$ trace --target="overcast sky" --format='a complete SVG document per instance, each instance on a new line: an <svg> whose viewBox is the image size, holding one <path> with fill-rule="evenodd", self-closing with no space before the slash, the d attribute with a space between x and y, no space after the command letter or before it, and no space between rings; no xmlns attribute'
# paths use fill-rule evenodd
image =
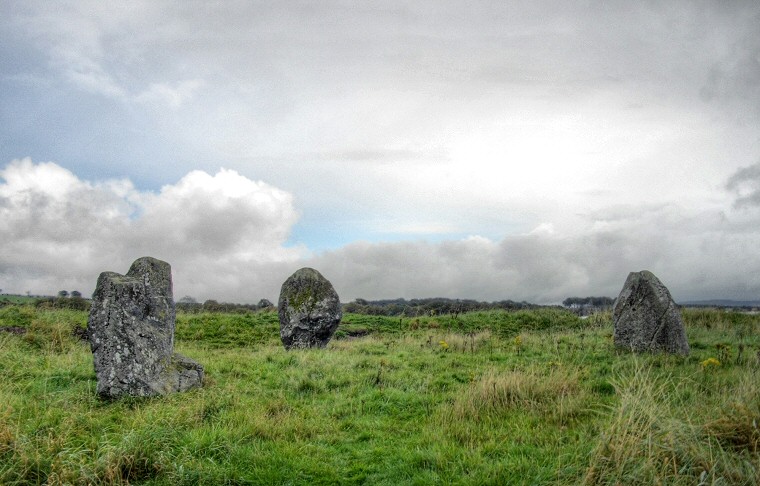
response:
<svg viewBox="0 0 760 486"><path fill-rule="evenodd" d="M49 294L65 289L91 294L100 271L126 272L132 260L147 254L168 261L173 269L175 296L238 302L276 301L281 283L300 266L314 266L332 281L342 300L432 296L555 303L569 296L617 295L629 271L649 269L659 276L677 300L712 298L760 299L760 3L753 1L584 2L498 1L269 2L137 1L11 1L0 2L0 286L3 292Z"/></svg>

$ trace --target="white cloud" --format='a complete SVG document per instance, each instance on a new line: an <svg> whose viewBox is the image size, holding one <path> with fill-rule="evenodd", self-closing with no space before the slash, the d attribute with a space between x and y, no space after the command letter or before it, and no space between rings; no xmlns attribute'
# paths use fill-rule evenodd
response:
<svg viewBox="0 0 760 486"><path fill-rule="evenodd" d="M533 229L527 234L532 235L551 235L555 233L554 225L551 223L541 223Z"/></svg>
<svg viewBox="0 0 760 486"><path fill-rule="evenodd" d="M153 83L143 92L135 96L136 101L148 104L157 104L161 106L165 105L175 109L180 107L185 103L193 98L195 94L205 83L201 80L196 79L180 81L173 86L169 83L163 82Z"/></svg>
<svg viewBox="0 0 760 486"><path fill-rule="evenodd" d="M80 180L71 172L53 163L34 164L30 159L12 161L0 174L0 232L4 237L0 268L3 289L19 292L53 293L62 288L91 292L99 272L108 270L124 273L134 258L149 255L166 260L173 266L177 292L221 299L254 300L271 293L279 276L261 273L263 269L296 259L303 251L283 246L297 217L291 195L262 182L253 181L233 171L222 169L214 176L198 171L191 172L175 184L164 186L159 193L139 192L128 180L94 183Z"/></svg>

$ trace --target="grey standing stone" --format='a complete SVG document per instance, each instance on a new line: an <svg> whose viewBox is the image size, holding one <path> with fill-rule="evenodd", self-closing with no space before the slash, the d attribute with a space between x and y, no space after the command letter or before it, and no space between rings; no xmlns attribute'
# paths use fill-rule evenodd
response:
<svg viewBox="0 0 760 486"><path fill-rule="evenodd" d="M613 307L614 339L615 345L637 352L663 352L686 355L690 352L681 315L668 290L655 275L648 271L630 273Z"/></svg>
<svg viewBox="0 0 760 486"><path fill-rule="evenodd" d="M97 380L97 393L104 398L117 398L123 396L152 396L187 390L201 385L203 377L203 367L194 361L173 352L175 321L175 309L172 290L171 269L168 263L149 257L143 257L134 262L126 275L105 271L99 276L88 321L88 332Z"/></svg>
<svg viewBox="0 0 760 486"><path fill-rule="evenodd" d="M282 285L278 306L281 339L286 349L297 348L323 347L328 343L339 324L342 317L342 311L339 298L331 283L316 270L309 268L302 268L289 277Z"/></svg>

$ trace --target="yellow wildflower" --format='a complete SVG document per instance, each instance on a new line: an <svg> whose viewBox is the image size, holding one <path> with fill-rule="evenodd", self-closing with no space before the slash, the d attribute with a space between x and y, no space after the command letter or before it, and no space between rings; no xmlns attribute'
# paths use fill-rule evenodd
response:
<svg viewBox="0 0 760 486"><path fill-rule="evenodd" d="M702 366L704 370L710 367L716 367L721 366L721 365L720 361L715 358L711 357L701 362L701 366Z"/></svg>

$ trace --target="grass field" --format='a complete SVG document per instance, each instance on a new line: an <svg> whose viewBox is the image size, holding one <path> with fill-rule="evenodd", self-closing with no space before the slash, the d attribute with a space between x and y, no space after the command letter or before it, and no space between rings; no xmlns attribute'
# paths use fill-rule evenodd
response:
<svg viewBox="0 0 760 486"><path fill-rule="evenodd" d="M0 484L689 484L760 484L760 317L719 311L683 311L692 352L688 358L659 355L636 355L613 348L609 315L597 315L585 320L559 310L471 313L453 317L397 318L347 315L327 349L286 352L279 342L277 317L274 313L178 315L176 349L206 366L207 381L202 389L166 397L105 402L97 399L90 347L72 337L71 328L87 323L83 312L10 306L0 309L0 326L25 327L26 335L0 333Z"/></svg>

